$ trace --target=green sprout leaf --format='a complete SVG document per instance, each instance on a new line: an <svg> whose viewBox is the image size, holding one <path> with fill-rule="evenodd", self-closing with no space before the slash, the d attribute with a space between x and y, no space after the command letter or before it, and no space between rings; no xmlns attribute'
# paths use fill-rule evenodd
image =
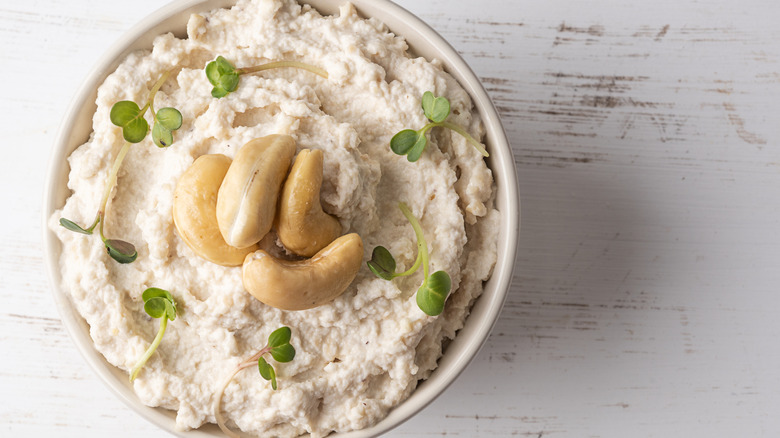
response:
<svg viewBox="0 0 780 438"><path fill-rule="evenodd" d="M290 344L291 334L291 328L284 326L269 334L268 345L272 356L276 361L281 363L290 362L295 356L295 348Z"/></svg>
<svg viewBox="0 0 780 438"><path fill-rule="evenodd" d="M407 155L407 160L410 162L414 162L418 160L421 156L427 144L427 140L424 133L420 133L415 143Z"/></svg>
<svg viewBox="0 0 780 438"><path fill-rule="evenodd" d="M177 109L170 107L165 107L158 110L156 116L157 122L165 128L171 131L174 131L178 129L182 126L183 120L181 113Z"/></svg>
<svg viewBox="0 0 780 438"><path fill-rule="evenodd" d="M394 153L398 155L407 155L408 161L413 162L418 160L425 148L427 141L424 131L415 131L410 129L406 129L395 134L391 140L390 146Z"/></svg>
<svg viewBox="0 0 780 438"><path fill-rule="evenodd" d="M138 143L146 137L149 127L145 119L143 118L146 108L142 111L136 103L131 101L120 101L113 105L110 112L110 119L113 124L122 128L123 136L125 140L131 143Z"/></svg>
<svg viewBox="0 0 780 438"><path fill-rule="evenodd" d="M220 76L232 74L238 74L234 66L222 56L218 56L216 59L217 71Z"/></svg>
<svg viewBox="0 0 780 438"><path fill-rule="evenodd" d="M163 298L159 297L155 297L145 302L144 306L144 310L153 318L158 318L162 317L167 314L167 309L166 305L167 301Z"/></svg>
<svg viewBox="0 0 780 438"><path fill-rule="evenodd" d="M176 305L171 294L166 290L152 287L146 289L142 294L142 298L144 302L144 309L147 314L154 318L160 318L160 327L156 336L152 343L130 372L130 380L133 381L137 376L141 369L156 350L161 342L167 327L167 320L173 321L176 317Z"/></svg>
<svg viewBox="0 0 780 438"><path fill-rule="evenodd" d="M122 127L130 123L134 120L138 118L141 113L140 107L134 101L119 101L113 105L110 111L110 120L114 125Z"/></svg>
<svg viewBox="0 0 780 438"><path fill-rule="evenodd" d="M122 240L114 239L106 239L104 243L110 256L119 263L125 264L133 262L137 257L137 252L134 246L130 243Z"/></svg>
<svg viewBox="0 0 780 438"><path fill-rule="evenodd" d="M435 123L441 123L447 118L450 112L450 103L445 97L435 97L432 92L427 91L422 95L421 103L425 116L431 121Z"/></svg>
<svg viewBox="0 0 780 438"><path fill-rule="evenodd" d="M163 298L169 300L173 302L173 298L171 294L166 290L154 287L150 287L145 290L142 294L142 300L145 302L153 298Z"/></svg>
<svg viewBox="0 0 780 438"><path fill-rule="evenodd" d="M229 72L231 73L226 73L221 76L219 80L219 87L229 92L235 91L237 87L239 81L239 77L238 73L234 72Z"/></svg>
<svg viewBox="0 0 780 438"><path fill-rule="evenodd" d="M69 230L75 232L83 234L92 235L92 229L85 229L78 225L74 222L70 220L64 218L60 218L59 221L60 225Z"/></svg>
<svg viewBox="0 0 780 438"><path fill-rule="evenodd" d="M144 118L140 117L133 120L128 124L123 126L123 136L125 140L131 143L138 143L142 141L146 136L148 132L149 128L148 122Z"/></svg>
<svg viewBox="0 0 780 438"><path fill-rule="evenodd" d="M416 301L420 309L425 313L431 316L439 315L443 310L445 302L451 287L451 280L448 274L443 271L437 271L430 275L423 283L417 291Z"/></svg>
<svg viewBox="0 0 780 438"><path fill-rule="evenodd" d="M160 109L156 114L154 125L152 129L152 137L155 144L161 148L170 146L173 142L173 137L172 132L180 128L182 124L182 115L177 109L169 107Z"/></svg>
<svg viewBox="0 0 780 438"><path fill-rule="evenodd" d="M392 137L390 145L393 152L399 155L405 155L410 151L419 140L420 136L418 132L410 129L406 129L399 132Z"/></svg>
<svg viewBox="0 0 780 438"><path fill-rule="evenodd" d="M423 93L421 100L421 106L426 117L430 119L430 115L429 115L432 110L434 106L434 102L435 98L434 94L430 90Z"/></svg>
<svg viewBox="0 0 780 438"><path fill-rule="evenodd" d="M268 346L272 348L288 344L291 338L291 330L289 327L283 326L273 332L269 335L268 342Z"/></svg>
<svg viewBox="0 0 780 438"><path fill-rule="evenodd" d="M271 349L270 352L272 356L277 362L284 363L292 361L294 359L296 352L293 346L289 343Z"/></svg>
<svg viewBox="0 0 780 438"><path fill-rule="evenodd" d="M167 147L173 143L173 138L172 131L166 128L158 123L154 123L152 130L152 135L153 141L158 147L162 148Z"/></svg>
<svg viewBox="0 0 780 438"><path fill-rule="evenodd" d="M208 80L213 86L219 85L219 79L220 75L219 68L219 63L220 59L225 59L219 55L216 60L208 63L205 68L205 73Z"/></svg>
<svg viewBox="0 0 780 438"><path fill-rule="evenodd" d="M368 267L376 276L385 280L392 280L395 276L396 263L391 253L383 246L376 246L372 252L372 258L367 263Z"/></svg>
<svg viewBox="0 0 780 438"><path fill-rule="evenodd" d="M274 369L262 356L258 360L258 369L261 376L266 380L270 380L273 390L277 390L277 385L276 374Z"/></svg>
<svg viewBox="0 0 780 438"><path fill-rule="evenodd" d="M166 290L152 287L145 290L142 295L142 298L145 304L144 308L147 313L154 318L158 318L165 316L172 321L176 319L176 309L175 302L172 295Z"/></svg>
<svg viewBox="0 0 780 438"><path fill-rule="evenodd" d="M221 98L229 94L229 92L220 87L219 88L215 87L214 87L211 92L212 97L217 98Z"/></svg>

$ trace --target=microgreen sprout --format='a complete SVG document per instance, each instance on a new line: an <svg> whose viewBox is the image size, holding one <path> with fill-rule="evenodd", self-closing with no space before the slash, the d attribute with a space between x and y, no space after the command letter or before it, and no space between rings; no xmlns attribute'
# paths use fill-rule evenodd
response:
<svg viewBox="0 0 780 438"><path fill-rule="evenodd" d="M144 311L153 318L161 318L160 327L156 336L152 343L130 372L130 381L133 381L147 361L153 354L161 342L166 329L168 320L174 321L177 315L176 304L170 292L162 289L152 287L145 290L142 295L144 303Z"/></svg>
<svg viewBox="0 0 780 438"><path fill-rule="evenodd" d="M242 68L236 68L222 56L218 56L215 60L210 62L206 65L205 72L209 82L214 86L211 93L214 98L220 98L236 90L239 82L239 76L243 74L253 73L269 69L289 67L303 69L328 79L328 74L324 69L304 63L296 61L281 61L271 62L257 66Z"/></svg>
<svg viewBox="0 0 780 438"><path fill-rule="evenodd" d="M273 367L263 356L270 353L270 354L276 362L283 363L289 362L293 360L295 356L295 349L290 343L292 331L289 327L284 326L272 332L269 336L267 344L255 354L239 363L221 386L215 398L213 407L216 421L222 431L229 436L234 437L240 436L229 429L226 425L220 409L222 397L226 388L235 375L242 370L256 365L260 374L265 380L270 380L273 391L277 389L276 371Z"/></svg>
<svg viewBox="0 0 780 438"><path fill-rule="evenodd" d="M391 253L385 247L377 246L372 252L372 258L367 263L370 270L378 277L387 280L410 275L418 270L422 265L424 279L416 294L416 302L422 311L431 316L439 315L443 310L445 302L451 288L451 281L449 275L444 271L437 271L429 275L428 251L422 228L419 222L406 204L400 202L399 207L404 215L413 227L416 236L418 249L417 257L414 263L408 270L399 273L395 272L396 263Z"/></svg>
<svg viewBox="0 0 780 438"><path fill-rule="evenodd" d="M59 223L68 230L84 234L91 235L97 226L99 235L109 254L113 259L120 263L132 263L137 257L137 252L135 248L131 243L117 239L106 239L103 229L107 202L110 194L116 183L118 171L124 158L128 151L130 143L126 141L116 158L109 173L108 179L103 194L99 209L91 225L87 228L83 228L71 220L64 218L60 218Z"/></svg>
<svg viewBox="0 0 780 438"><path fill-rule="evenodd" d="M123 136L126 141L132 143L139 143L145 138L149 130L148 124L144 116L147 110L151 109L153 120L152 137L155 144L161 148L170 146L173 142L172 132L180 128L182 124L182 115L177 109L170 107L163 108L155 112L153 101L156 94L171 72L167 70L153 86L146 103L142 108L132 101L121 101L114 104L110 112L110 119L113 124L122 128Z"/></svg>
<svg viewBox="0 0 780 438"><path fill-rule="evenodd" d="M438 127L442 127L450 129L456 132L462 136L478 150L483 156L488 157L489 155L482 145L475 139L463 128L456 124L445 121L450 113L450 102L444 97L435 97L432 92L427 91L422 95L421 104L424 114L429 121L429 123L419 130L405 129L399 132L392 137L390 144L392 151L399 155L406 155L408 161L413 162L417 161L422 154L427 144L426 134L431 128Z"/></svg>
<svg viewBox="0 0 780 438"><path fill-rule="evenodd" d="M182 117L180 112L174 108L167 107L155 112L153 104L155 95L170 74L170 70L161 76L151 89L146 103L142 109L134 101L121 101L114 104L110 111L110 119L113 124L122 128L123 137L125 141L116 158L109 173L100 206L92 223L89 227L83 228L70 219L60 218L59 223L68 230L84 234L91 235L96 227L109 255L119 263L132 263L137 257L137 251L131 243L117 239L108 239L104 236L103 227L105 220L106 206L111 192L116 185L118 172L131 144L140 142L147 136L149 129L148 124L144 117L147 109L151 109L154 122L152 133L154 143L159 147L167 147L173 143L172 132L180 128L182 124Z"/></svg>

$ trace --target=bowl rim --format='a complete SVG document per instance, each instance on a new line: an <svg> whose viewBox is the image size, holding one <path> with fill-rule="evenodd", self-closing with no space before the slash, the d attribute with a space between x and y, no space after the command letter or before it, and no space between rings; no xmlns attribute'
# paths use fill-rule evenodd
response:
<svg viewBox="0 0 780 438"><path fill-rule="evenodd" d="M484 344L497 321L511 285L517 251L520 223L520 203L517 174L511 147L497 111L479 79L454 48L441 36L417 16L389 0L351 0L362 17L379 17L393 33L404 37L414 55L439 59L445 68L470 95L476 111L480 113L486 132L485 142L491 155L487 160L496 184L496 205L501 213L497 262L481 296L476 300L463 326L447 347L447 352L456 349L458 355L444 354L429 378L421 382L408 398L392 409L386 417L371 427L334 435L343 438L362 438L380 435L400 425L430 404L448 388L473 360ZM68 334L85 360L107 388L129 408L156 426L175 435L185 437L206 437L221 436L221 432L212 424L184 432L175 428L175 411L145 406L135 395L125 373L107 362L94 347L87 325L60 286L59 241L48 225L54 210L61 208L69 192L66 184L68 169L67 158L75 148L84 143L92 127L91 122L97 88L128 54L143 47L150 48L156 36L172 30L177 37L186 36L186 23L190 14L234 5L237 0L175 0L152 13L128 30L102 54L74 94L58 129L48 163L43 202L42 228L47 277L57 309ZM299 0L326 14L336 13L340 4L327 0ZM82 126L87 134L75 131L74 126Z"/></svg>

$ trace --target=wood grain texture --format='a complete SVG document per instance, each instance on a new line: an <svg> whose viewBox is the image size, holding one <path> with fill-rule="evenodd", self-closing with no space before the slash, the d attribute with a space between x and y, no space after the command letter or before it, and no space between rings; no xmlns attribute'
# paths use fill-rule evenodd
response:
<svg viewBox="0 0 780 438"><path fill-rule="evenodd" d="M389 436L665 437L670 436L777 436L780 432L780 383L778 333L780 229L780 26L780 7L776 1L673 1L454 0L398 1L441 33L465 58L483 81L500 112L512 144L521 185L522 219L520 250L513 286L500 319L478 358L443 396ZM6 302L0 309L0 337L4 353L0 362L0 434L4 436L166 436L119 403L97 380L79 356L60 323L43 274L40 233L40 196L54 132L72 94L100 54L129 27L158 7L158 1L138 0L131 9L114 2L35 0L21 3L1 0L0 9L3 100L0 126L6 157L0 161L4 214L0 220L0 290Z"/></svg>

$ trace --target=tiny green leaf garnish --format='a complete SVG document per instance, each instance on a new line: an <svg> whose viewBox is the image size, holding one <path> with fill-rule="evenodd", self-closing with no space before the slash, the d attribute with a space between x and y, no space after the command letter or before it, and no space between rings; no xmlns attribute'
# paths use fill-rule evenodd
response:
<svg viewBox="0 0 780 438"><path fill-rule="evenodd" d="M404 129L393 136L390 145L394 153L401 155L407 154L413 147L418 140L420 136L418 132L410 129Z"/></svg>
<svg viewBox="0 0 780 438"><path fill-rule="evenodd" d="M92 224L87 228L83 228L70 219L60 218L59 224L70 231L91 235L96 227L110 257L121 264L130 263L136 260L138 254L134 246L127 241L116 239L107 239L104 234L105 213L108 200L111 192L116 185L118 172L131 144L141 142L146 136L149 130L148 122L144 118L147 109L151 109L154 122L152 133L154 143L160 147L166 147L173 143L173 137L172 132L180 128L182 124L182 114L174 108L163 108L155 112L153 104L155 95L170 74L169 70L161 76L151 89L146 104L141 109L134 101L119 101L112 106L109 116L112 123L122 128L123 137L125 142L114 161L109 173L100 206Z"/></svg>
<svg viewBox="0 0 780 438"><path fill-rule="evenodd" d="M108 254L116 261L123 264L133 262L137 257L137 253L134 246L128 242L116 239L107 239L104 234L105 211L109 196L113 188L116 184L117 174L123 160L130 146L130 142L125 142L114 162L109 174L99 209L92 224L88 228L84 228L78 225L74 222L65 218L60 218L59 223L68 230L83 234L87 234L91 235L96 227L98 228L99 236L106 248Z"/></svg>
<svg viewBox="0 0 780 438"><path fill-rule="evenodd" d="M258 361L258 366L259 372L264 379L271 381L272 389L275 390L277 389L277 384L275 371L273 367L261 356Z"/></svg>
<svg viewBox="0 0 780 438"><path fill-rule="evenodd" d="M283 363L290 362L295 356L295 349L290 343L273 348L270 352L273 358L278 362Z"/></svg>
<svg viewBox="0 0 780 438"><path fill-rule="evenodd" d="M106 239L104 243L110 256L119 263L125 264L133 262L137 257L137 252L134 246L130 243L122 240L114 239Z"/></svg>
<svg viewBox="0 0 780 438"><path fill-rule="evenodd" d="M430 275L423 283L417 291L416 300L419 308L429 315L439 315L443 310L445 301L451 287L451 281L449 275L444 271L438 271Z"/></svg>
<svg viewBox="0 0 780 438"><path fill-rule="evenodd" d="M157 111L157 122L168 130L173 131L178 129L182 126L183 120L181 113L177 109L170 107L165 107Z"/></svg>
<svg viewBox="0 0 780 438"><path fill-rule="evenodd" d="M406 155L408 161L413 162L417 161L421 156L427 144L426 132L435 127L442 127L450 129L456 132L462 136L470 143L485 157L489 156L483 145L471 136L465 129L458 125L445 121L450 113L450 102L444 97L435 97L432 92L426 90L421 99L421 105L424 114L429 121L424 127L418 130L404 129L393 136L390 143L391 150L398 155Z"/></svg>
<svg viewBox="0 0 780 438"><path fill-rule="evenodd" d="M376 246L372 252L372 258L367 263L370 270L377 276L386 280L392 280L396 275L395 273L396 263L390 252L384 246Z"/></svg>
<svg viewBox="0 0 780 438"><path fill-rule="evenodd" d="M412 148L408 151L407 156L408 161L413 162L417 161L421 156L425 148L427 143L427 139L424 134L419 134L417 140L414 144Z"/></svg>
<svg viewBox="0 0 780 438"><path fill-rule="evenodd" d="M91 235L93 230L94 226L88 229L85 229L75 223L74 222L64 218L60 218L59 221L60 225L71 231L84 234Z"/></svg>
<svg viewBox="0 0 780 438"><path fill-rule="evenodd" d="M110 112L110 119L113 124L122 128L123 136L125 140L131 143L137 143L141 141L145 138L148 131L148 124L143 117L143 113L147 109L146 105L143 112L135 102L129 101L120 101L113 105Z"/></svg>
<svg viewBox="0 0 780 438"><path fill-rule="evenodd" d="M252 366L257 366L259 373L263 379L271 381L271 386L273 390L277 390L277 375L274 368L263 356L269 352L277 362L283 363L292 361L295 356L295 349L290 343L292 333L289 327L284 326L277 329L270 334L266 345L257 353L239 363L228 377L223 382L215 397L213 407L215 419L217 424L224 433L231 437L240 437L228 428L222 415L220 407L222 398L225 390L232 379L239 371Z"/></svg>
<svg viewBox="0 0 780 438"><path fill-rule="evenodd" d="M268 340L268 347L274 348L282 345L289 344L291 337L291 330L289 327L283 326L270 334Z"/></svg>
<svg viewBox="0 0 780 438"><path fill-rule="evenodd" d="M172 132L160 124L159 123L155 123L152 130L152 137L155 144L156 145L161 148L166 147L173 143L173 139Z"/></svg>
<svg viewBox="0 0 780 438"><path fill-rule="evenodd" d="M372 252L372 258L367 263L370 270L378 277L385 280L411 275L423 265L423 282L418 290L416 299L418 306L422 311L431 316L439 315L443 310L445 302L451 288L451 281L449 275L443 271L438 271L429 276L429 269L427 244L420 224L406 204L400 202L399 207L414 229L417 241L418 251L417 257L412 267L405 272L395 273L396 263L391 253L385 247L377 246Z"/></svg>
<svg viewBox="0 0 780 438"><path fill-rule="evenodd" d="M176 319L176 310L175 303L171 294L166 290L158 288L147 288L142 295L142 298L145 304L144 308L147 313L154 318L159 318L165 315L172 321Z"/></svg>
<svg viewBox="0 0 780 438"><path fill-rule="evenodd" d="M328 74L325 70L315 66L296 61L280 61L272 62L253 67L241 68L236 68L222 56L218 56L215 60L208 63L205 68L206 77L213 87L211 93L213 97L218 98L223 97L237 89L240 75L258 72L275 68L291 67L306 70L322 77L328 80Z"/></svg>
<svg viewBox="0 0 780 438"><path fill-rule="evenodd" d="M270 353L277 362L283 363L290 362L295 356L295 348L290 344L291 334L290 328L285 326L278 329L271 333L268 342L268 347L270 347Z"/></svg>
<svg viewBox="0 0 780 438"><path fill-rule="evenodd" d="M445 97L435 97L432 92L426 91L423 95L421 103L425 116L434 123L441 123L447 118L450 112L450 103Z"/></svg>
<svg viewBox="0 0 780 438"><path fill-rule="evenodd" d="M145 312L154 318L161 318L160 327L156 336L152 343L130 372L130 381L134 381L141 369L156 350L160 343L167 327L168 320L174 321L177 313L175 301L170 293L166 290L152 287L145 290L142 295Z"/></svg>
<svg viewBox="0 0 780 438"><path fill-rule="evenodd" d="M155 144L160 148L170 146L173 142L173 132L181 127L182 123L182 115L177 109L169 107L160 109L156 114L154 125L152 129L152 137Z"/></svg>

